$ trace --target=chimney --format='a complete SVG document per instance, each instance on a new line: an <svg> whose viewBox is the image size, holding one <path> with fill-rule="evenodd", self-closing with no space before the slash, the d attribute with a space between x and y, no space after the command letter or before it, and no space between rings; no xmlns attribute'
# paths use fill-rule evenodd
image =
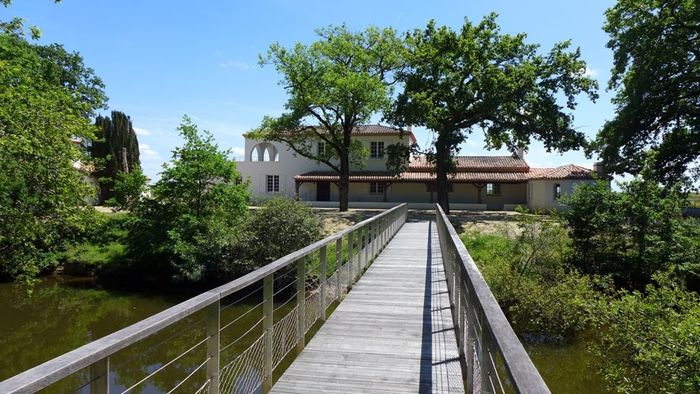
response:
<svg viewBox="0 0 700 394"><path fill-rule="evenodd" d="M525 157L525 148L521 146L519 146L517 150L517 157L521 159L524 159Z"/></svg>
<svg viewBox="0 0 700 394"><path fill-rule="evenodd" d="M407 133L411 133L412 131L412 125L407 125L406 127L406 131Z"/></svg>
<svg viewBox="0 0 700 394"><path fill-rule="evenodd" d="M593 171L601 178L605 178L607 174L605 173L605 169L602 163L600 162L595 162L593 165Z"/></svg>

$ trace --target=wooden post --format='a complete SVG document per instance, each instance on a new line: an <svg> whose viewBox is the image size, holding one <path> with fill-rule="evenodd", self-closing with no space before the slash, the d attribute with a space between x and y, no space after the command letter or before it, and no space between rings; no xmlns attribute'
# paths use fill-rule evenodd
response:
<svg viewBox="0 0 700 394"><path fill-rule="evenodd" d="M305 311L305 296L306 258L302 258L297 261L297 309L298 314L297 325L297 344L296 346L297 354L299 354L303 351L305 344L305 320L306 316Z"/></svg>
<svg viewBox="0 0 700 394"><path fill-rule="evenodd" d="M319 276L320 298L321 311L320 316L320 320L325 323L326 319L326 288L327 254L327 246L323 245L319 251L319 257L320 261L319 266Z"/></svg>
<svg viewBox="0 0 700 394"><path fill-rule="evenodd" d="M300 200L300 196L299 192L302 182L298 181L295 181L295 191L294 198L297 202L298 201Z"/></svg>
<svg viewBox="0 0 700 394"><path fill-rule="evenodd" d="M342 236L336 240L336 272L337 270L336 287L337 301L340 302L341 296L341 280L343 252L342 248L343 242Z"/></svg>
<svg viewBox="0 0 700 394"><path fill-rule="evenodd" d="M263 278L263 296L264 302L263 309L264 315L263 320L264 336L265 334L264 345L264 365L263 388L263 392L269 392L272 387L273 355L273 334L274 290L273 274L269 274Z"/></svg>
<svg viewBox="0 0 700 394"><path fill-rule="evenodd" d="M209 386L209 394L219 394L220 349L220 299L214 303L207 307L207 334L208 338L207 343L207 377L210 381Z"/></svg>
<svg viewBox="0 0 700 394"><path fill-rule="evenodd" d="M109 394L109 356L97 361L90 365L89 371L90 377L90 394Z"/></svg>

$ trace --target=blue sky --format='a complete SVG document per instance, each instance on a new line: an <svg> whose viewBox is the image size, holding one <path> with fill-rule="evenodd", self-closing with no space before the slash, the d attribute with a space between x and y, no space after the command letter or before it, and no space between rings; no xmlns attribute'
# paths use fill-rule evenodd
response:
<svg viewBox="0 0 700 394"><path fill-rule="evenodd" d="M328 25L346 23L351 29L360 30L369 25L390 26L401 32L424 27L430 18L456 29L461 26L465 17L476 22L489 12L497 11L503 32L512 33L526 32L530 42L541 44L546 51L556 42L568 39L581 49L591 74L601 85L600 98L595 104L583 98L575 114L575 126L592 137L605 121L613 116L612 93L605 90L612 65L612 53L605 45L609 37L602 30L605 9L613 5L614 1L548 1L540 0L518 1L345 1L145 1L65 0L58 5L49 0L16 0L10 8L0 8L0 19L18 16L43 29L42 43L59 42L72 51L77 51L105 82L110 110L120 110L130 115L139 136L144 171L155 179L163 162L169 160L171 150L181 142L175 129L187 113L199 126L212 132L220 146L233 149L234 155L242 156L243 139L241 133L258 125L264 115L278 115L287 99L274 68L257 66L258 54L265 52L272 42L290 46L297 42L311 43L315 38L314 29ZM539 143L531 146L526 158L531 166L552 166L569 163L591 166L594 159L588 159L580 152L569 152L563 155L546 153ZM498 154L483 149L483 138L477 131L462 147L461 155ZM423 145L431 139L427 130L416 129L418 140Z"/></svg>

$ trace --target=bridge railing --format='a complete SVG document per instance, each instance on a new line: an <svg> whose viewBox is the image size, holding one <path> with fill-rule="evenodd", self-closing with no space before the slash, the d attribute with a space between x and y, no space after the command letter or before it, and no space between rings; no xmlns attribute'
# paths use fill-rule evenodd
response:
<svg viewBox="0 0 700 394"><path fill-rule="evenodd" d="M510 392L523 393L549 393L549 390L506 318L484 279L443 210L436 203L436 220L442 254L460 355L464 357L466 393L506 393Z"/></svg>
<svg viewBox="0 0 700 394"><path fill-rule="evenodd" d="M306 341L318 326L324 322L330 307L340 301L407 219L407 205L402 204L279 259L233 281L194 297L157 314L46 362L0 383L0 393L32 393L46 388L55 392L123 393L143 390L165 392L251 393L270 390L274 379L304 347ZM294 229L279 229L275 231L294 231Z"/></svg>

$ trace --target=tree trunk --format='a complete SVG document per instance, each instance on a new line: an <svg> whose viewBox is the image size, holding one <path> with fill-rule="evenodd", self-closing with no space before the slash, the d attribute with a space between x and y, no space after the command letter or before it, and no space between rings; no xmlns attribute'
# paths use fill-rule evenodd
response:
<svg viewBox="0 0 700 394"><path fill-rule="evenodd" d="M439 136L435 144L436 152L436 178L437 200L438 203L446 214L450 214L448 191L448 181L447 177L451 159L450 154L450 150L445 141Z"/></svg>
<svg viewBox="0 0 700 394"><path fill-rule="evenodd" d="M340 164L339 185L338 183L339 191L339 211L344 212L348 210L349 192L349 176L350 172L349 159L349 153L347 150L340 156Z"/></svg>

